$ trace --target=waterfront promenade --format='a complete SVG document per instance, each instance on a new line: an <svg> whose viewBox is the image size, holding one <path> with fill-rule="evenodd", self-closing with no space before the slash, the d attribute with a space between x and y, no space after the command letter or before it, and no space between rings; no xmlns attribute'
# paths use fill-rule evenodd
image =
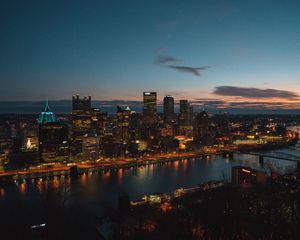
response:
<svg viewBox="0 0 300 240"><path fill-rule="evenodd" d="M74 163L63 163L43 164L26 169L10 170L0 172L0 183L10 182L12 180L21 180L32 179L65 175L70 175L70 167L76 167L79 174L91 171L106 171L123 168L137 167L150 164L162 164L168 162L198 157L207 158L209 159L211 155L224 155L224 157L232 157L234 153L239 153L239 151L247 152L248 151L263 150L275 148L280 148L293 142L286 141L272 145L267 144L261 145L254 145L242 147L230 146L219 148L212 147L194 151L184 152L162 153L139 157L140 158L103 158L96 161L81 161Z"/></svg>
<svg viewBox="0 0 300 240"><path fill-rule="evenodd" d="M42 165L32 168L20 170L16 170L4 171L0 173L0 179L10 179L15 180L30 179L61 175L70 175L70 167L76 166L79 174L84 172L91 171L104 171L122 168L127 168L146 165L149 164L156 164L179 160L192 158L203 155L203 153L197 152L184 152L182 153L177 153L159 154L150 156L146 156L142 158L138 159L129 158L119 159L103 159L99 161L84 161L76 163L71 163L67 164L59 163L47 166Z"/></svg>

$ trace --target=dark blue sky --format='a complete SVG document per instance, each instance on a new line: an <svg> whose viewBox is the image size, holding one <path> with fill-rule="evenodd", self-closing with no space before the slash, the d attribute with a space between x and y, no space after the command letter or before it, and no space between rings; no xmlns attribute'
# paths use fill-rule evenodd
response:
<svg viewBox="0 0 300 240"><path fill-rule="evenodd" d="M2 0L0 10L0 77L1 81L0 101L17 100L70 99L72 94L91 95L93 99L110 100L117 99L136 100L141 99L142 90L158 91L160 99L166 94L172 94L176 98L185 98L208 102L223 101L220 107L225 107L232 102L252 104L259 104L263 107L277 103L284 108L299 108L300 81L300 1L218 1L174 0L100 1L60 1L50 0L24 1Z"/></svg>

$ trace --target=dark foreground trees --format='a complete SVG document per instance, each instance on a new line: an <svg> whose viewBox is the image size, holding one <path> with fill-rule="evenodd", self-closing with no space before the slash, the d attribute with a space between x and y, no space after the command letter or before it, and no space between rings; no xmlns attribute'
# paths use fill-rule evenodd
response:
<svg viewBox="0 0 300 240"><path fill-rule="evenodd" d="M142 209L134 208L123 222L120 239L180 239L184 240L189 239L195 240L208 239L298 239L300 227L300 195L299 188L294 181L291 186L277 182L263 186L253 186L249 188L238 187L229 185L223 188L203 193L197 193L189 195L183 198L172 202L173 209L167 212L162 212L158 206L150 205ZM139 215L143 216L143 223L138 223ZM147 227L151 223L151 228Z"/></svg>

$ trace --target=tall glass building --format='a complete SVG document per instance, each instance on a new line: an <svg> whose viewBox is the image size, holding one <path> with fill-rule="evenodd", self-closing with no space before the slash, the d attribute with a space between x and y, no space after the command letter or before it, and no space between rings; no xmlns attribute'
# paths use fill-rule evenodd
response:
<svg viewBox="0 0 300 240"><path fill-rule="evenodd" d="M164 117L166 118L170 118L174 116L174 98L172 96L168 95L164 97L163 103L163 107Z"/></svg>
<svg viewBox="0 0 300 240"><path fill-rule="evenodd" d="M157 109L157 93L155 92L143 92L143 114L148 116L153 115L156 113Z"/></svg>
<svg viewBox="0 0 300 240"><path fill-rule="evenodd" d="M40 114L39 121L39 154L41 162L59 162L68 161L69 157L69 147L68 130L68 126L61 122L57 121L54 115L50 110L49 105L47 100L44 109Z"/></svg>

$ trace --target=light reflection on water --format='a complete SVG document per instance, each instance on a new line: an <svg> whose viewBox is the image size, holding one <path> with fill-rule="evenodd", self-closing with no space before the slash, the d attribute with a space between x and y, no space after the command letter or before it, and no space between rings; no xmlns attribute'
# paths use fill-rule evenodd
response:
<svg viewBox="0 0 300 240"><path fill-rule="evenodd" d="M121 184L122 183L123 173L123 169L118 169L118 183Z"/></svg>
<svg viewBox="0 0 300 240"><path fill-rule="evenodd" d="M25 194L26 188L26 184L23 182L19 184L18 187L20 193L23 197Z"/></svg>
<svg viewBox="0 0 300 240"><path fill-rule="evenodd" d="M5 190L2 188L0 188L0 198L4 197L5 195Z"/></svg>
<svg viewBox="0 0 300 240"><path fill-rule="evenodd" d="M269 172L271 168L276 168L281 173L290 169L295 169L295 162L282 161L265 158L265 162L263 167L259 165L258 157L254 156L235 154L233 159L225 158L221 156L212 156L209 158L200 159L200 158L170 162L162 165L158 164L154 165L150 164L145 166L135 168L123 169L96 173L86 173L79 176L76 180L63 176L46 179L39 179L32 181L22 182L15 185L0 189L0 203L11 205L19 201L23 202L39 204L39 195L44 192L52 188L57 189L63 186L69 186L73 194L71 202L92 210L101 208L103 202L115 207L119 195L128 194L131 199L136 199L146 194L162 192L169 193L180 187L190 187L211 180L219 180L230 179L232 166L239 165L249 166L253 168L263 169Z"/></svg>

